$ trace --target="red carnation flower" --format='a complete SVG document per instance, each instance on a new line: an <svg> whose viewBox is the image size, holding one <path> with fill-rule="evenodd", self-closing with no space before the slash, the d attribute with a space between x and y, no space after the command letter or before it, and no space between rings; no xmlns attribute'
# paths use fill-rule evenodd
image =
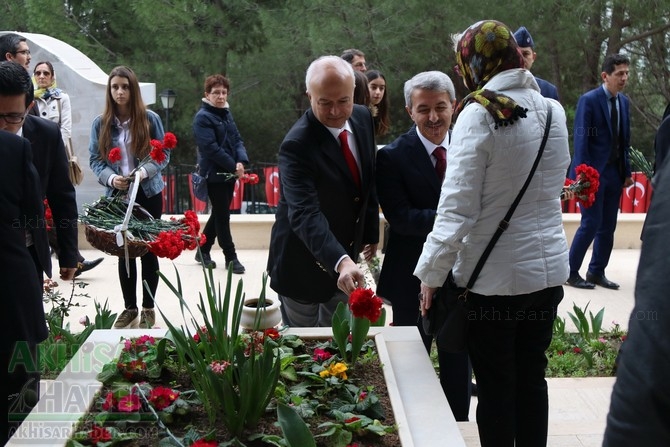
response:
<svg viewBox="0 0 670 447"><path fill-rule="evenodd" d="M164 136L163 143L164 147L169 150L175 148L177 144L177 140L176 136L172 133L170 132L166 132Z"/></svg>
<svg viewBox="0 0 670 447"><path fill-rule="evenodd" d="M111 163L115 163L121 161L122 157L120 148L116 147L111 149L108 155L108 159Z"/></svg>
<svg viewBox="0 0 670 447"><path fill-rule="evenodd" d="M349 306L354 317L359 318L366 318L372 322L377 321L381 315L381 312L383 301L378 297L374 293L371 289L356 288L349 297Z"/></svg>
<svg viewBox="0 0 670 447"><path fill-rule="evenodd" d="M159 148L155 147L151 150L150 155L151 159L160 164L161 163L165 161L166 157L166 156L162 148Z"/></svg>

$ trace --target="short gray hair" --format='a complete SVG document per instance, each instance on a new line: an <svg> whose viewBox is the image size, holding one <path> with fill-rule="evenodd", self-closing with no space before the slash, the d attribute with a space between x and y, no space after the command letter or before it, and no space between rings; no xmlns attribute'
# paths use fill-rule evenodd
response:
<svg viewBox="0 0 670 447"><path fill-rule="evenodd" d="M425 72L422 72L416 75L404 83L404 93L406 106L411 109L411 97L414 90L419 89L440 92L445 92L448 94L451 101L455 101L455 88L453 83L449 76L442 72L438 71L429 71Z"/></svg>
<svg viewBox="0 0 670 447"><path fill-rule="evenodd" d="M306 90L309 94L310 88L310 84L313 76L316 69L329 66L334 68L343 75L347 75L351 78L352 88L355 88L355 78L353 66L340 57L331 55L327 56L322 56L313 61L309 66L306 73L305 83L306 85Z"/></svg>

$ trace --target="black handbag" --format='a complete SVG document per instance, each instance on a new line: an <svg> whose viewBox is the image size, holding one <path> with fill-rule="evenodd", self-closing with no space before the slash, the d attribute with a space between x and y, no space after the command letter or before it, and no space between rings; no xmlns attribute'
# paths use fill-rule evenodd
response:
<svg viewBox="0 0 670 447"><path fill-rule="evenodd" d="M510 219L529 185L535 172L545 148L552 119L552 110L551 105L547 103L547 118L540 148L526 181L488 244L475 267L466 287L458 287L455 282L451 271L442 287L438 289L433 297L431 305L422 320L423 328L425 333L434 337L438 349L453 353L464 352L467 348L467 334L470 318L467 297L493 248L504 231L508 228Z"/></svg>

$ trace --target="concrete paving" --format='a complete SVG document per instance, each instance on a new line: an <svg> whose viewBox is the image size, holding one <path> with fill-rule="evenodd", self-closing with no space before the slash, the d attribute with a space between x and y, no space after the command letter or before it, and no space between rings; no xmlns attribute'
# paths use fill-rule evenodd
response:
<svg viewBox="0 0 670 447"><path fill-rule="evenodd" d="M549 446L601 446L614 378L562 379L548 379L550 398ZM614 249L607 272L608 279L620 283L621 289L614 291L598 287L593 290L581 290L565 285L565 297L559 308L559 315L567 321L568 330L575 330L567 313L572 310L573 303L582 308L588 307L594 313L605 307L604 330L609 330L616 322L625 330L634 304L634 286L640 252L639 249ZM118 259L95 250L82 250L83 255L90 260L103 255L105 259L100 266L81 275L77 282L87 283L83 289L75 287L75 293L86 293L89 297L75 296L73 301L84 305L72 309L68 321L75 332L79 326L79 320L83 315L94 316L93 299L101 303L107 300L112 311L119 312L123 309L123 301L117 275ZM193 258L193 252L186 252L173 261L160 259L161 272L171 281L176 281L175 266L179 273L184 293L191 308L195 313L199 294L205 292L202 267ZM246 268L246 274L233 276L235 287L240 279L247 297L257 297L261 291L263 275L267 259L267 250L240 250L237 255ZM183 322L177 299L165 284L161 282L156 296L157 306L170 321L179 324ZM470 422L458 424L468 446L479 446L475 420L476 398L472 399ZM213 274L223 289L226 283L223 254L218 251L211 254L217 266ZM61 293L69 295L69 285L60 281ZM165 327L164 320L158 315L156 326ZM267 297L276 297L276 293L267 287ZM49 309L49 304L45 304L45 310Z"/></svg>

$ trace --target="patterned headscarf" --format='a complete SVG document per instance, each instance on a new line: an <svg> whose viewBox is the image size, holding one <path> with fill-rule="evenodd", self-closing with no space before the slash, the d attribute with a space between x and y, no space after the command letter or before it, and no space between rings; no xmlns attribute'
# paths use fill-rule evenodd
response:
<svg viewBox="0 0 670 447"><path fill-rule="evenodd" d="M511 98L498 92L484 89L484 85L495 75L505 70L524 67L523 60L511 30L503 23L493 20L484 20L476 23L468 28L461 36L457 44L456 55L458 71L471 93L462 100L456 111L456 115L471 102L476 102L485 107L495 120L496 127L510 125L520 118L525 118L527 109L520 106Z"/></svg>

